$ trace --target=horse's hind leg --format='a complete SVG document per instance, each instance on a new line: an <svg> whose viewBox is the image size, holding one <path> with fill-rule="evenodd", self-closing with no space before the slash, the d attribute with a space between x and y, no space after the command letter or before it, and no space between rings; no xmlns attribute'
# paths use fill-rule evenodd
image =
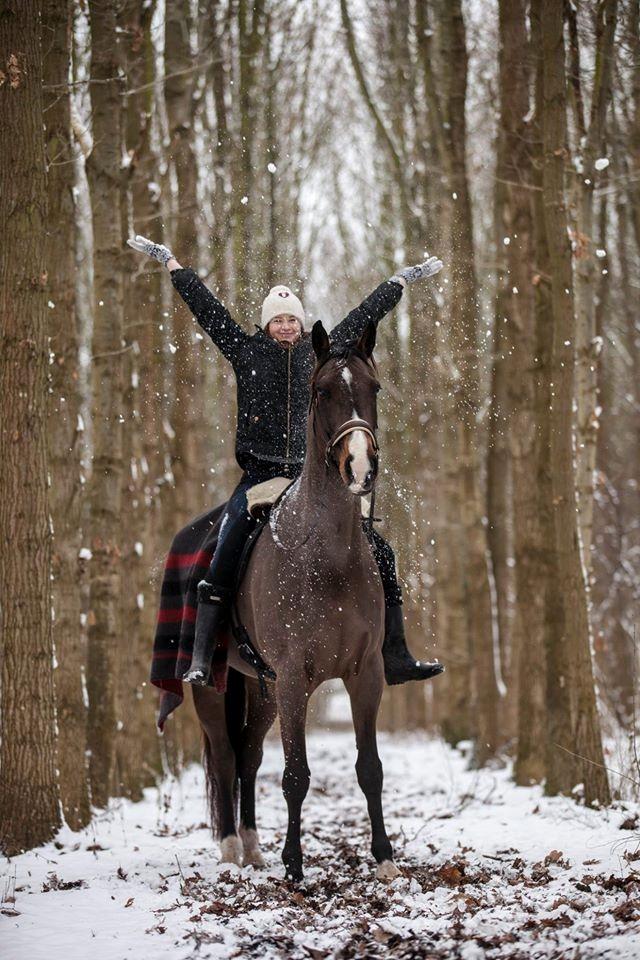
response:
<svg viewBox="0 0 640 960"><path fill-rule="evenodd" d="M225 698L214 692L212 688L192 686L195 708L204 733L204 763L213 832L220 842L221 861L242 864L242 843L236 832L235 799L237 780L235 751L228 734L225 704Z"/></svg>
<svg viewBox="0 0 640 960"><path fill-rule="evenodd" d="M257 681L246 679L247 703L246 723L243 732L239 753L238 763L240 782L240 824L239 831L243 846L244 865L264 866L264 860L260 851L255 816L255 788L256 778L263 756L263 741L277 714L275 699L272 689L267 700L263 698Z"/></svg>
<svg viewBox="0 0 640 960"><path fill-rule="evenodd" d="M288 829L282 855L287 878L296 881L303 879L301 842L300 840L302 804L309 788L310 776L306 753L305 728L309 692L307 688L306 678L300 677L297 683L292 668L287 679L278 680L276 686L277 703L285 761L282 786L288 810Z"/></svg>
<svg viewBox="0 0 640 960"><path fill-rule="evenodd" d="M372 852L377 864L377 878L387 880L392 879L400 873L393 862L392 848L385 829L382 804L383 771L377 748L376 721L383 688L383 668L381 658L377 657L361 664L359 675L344 681L349 695L356 738L357 752L356 771L359 784L366 798L372 831Z"/></svg>

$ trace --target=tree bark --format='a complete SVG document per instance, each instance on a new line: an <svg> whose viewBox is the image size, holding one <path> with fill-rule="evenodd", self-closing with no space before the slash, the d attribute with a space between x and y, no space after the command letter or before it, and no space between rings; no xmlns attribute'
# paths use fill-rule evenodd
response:
<svg viewBox="0 0 640 960"><path fill-rule="evenodd" d="M538 488L539 462L546 463L546 451L541 432L536 430L536 397L544 397L544 386L535 334L534 291L542 298L545 290L536 274L532 216L533 198L540 195L541 185L533 182L532 157L533 125L527 119L530 108L530 62L525 3L520 0L501 0L499 8L500 51L499 66L501 109L498 179L500 192L498 249L503 251L505 271L496 322L503 328L502 343L507 393L508 448L510 463L516 598L507 675L509 706L515 705L518 742L515 768L515 781L524 785L544 778L545 721L544 680L544 569L541 563L544 543L540 518L541 507Z"/></svg>
<svg viewBox="0 0 640 960"><path fill-rule="evenodd" d="M596 337L595 316L596 292L596 265L594 235L594 187L600 176L595 163L604 145L607 109L610 101L614 38L617 15L617 0L602 0L596 6L596 35L595 68L591 100L590 121L586 128L583 116L578 116L576 125L582 141L580 171L576 176L575 191L576 217L575 258L576 350L575 388L576 404L577 484L583 560L588 577L592 566L592 540L595 462L599 420L598 379L601 341ZM575 53L573 60L574 84L580 84L580 67L576 25L571 32ZM567 3L567 10L571 21L575 21L575 10ZM582 96L576 98L576 111L582 111Z"/></svg>
<svg viewBox="0 0 640 960"><path fill-rule="evenodd" d="M479 468L481 447L477 419L479 404L477 289L474 259L472 213L466 167L466 130L465 109L467 74L467 60L465 30L460 1L454 0L441 9L443 58L447 65L444 81L446 93L446 136L448 159L443 166L450 171L451 221L450 317L448 322L451 347L460 376L452 386L454 394L455 442L449 449L457 451L450 467L459 489L460 514L455 522L462 523L465 544L464 573L464 611L470 656L472 700L474 720L475 760L480 765L495 753L498 738L497 721L498 692L496 682L492 614L487 565L487 540L483 523L483 506L480 494Z"/></svg>
<svg viewBox="0 0 640 960"><path fill-rule="evenodd" d="M264 41L265 11L265 0L238 0L237 13L239 68L238 126L236 189L234 193L235 209L234 252L236 307L245 310L257 306L258 289L254 258L257 242L254 229L254 213L253 206L258 200L254 189L255 175L254 169L255 153L254 142L257 138L256 123L256 93L255 88L257 60Z"/></svg>
<svg viewBox="0 0 640 960"><path fill-rule="evenodd" d="M608 784L603 755L592 668L585 573L581 558L578 526L572 403L574 394L575 330L571 258L565 200L564 167L566 156L566 88L562 10L555 0L542 0L541 8L543 73L542 96L544 226L551 265L552 381L550 424L550 449L552 472L554 543L557 559L557 573L549 587L554 614L549 633L548 679L553 685L553 694L548 705L550 716L561 701L567 701L570 724L566 727L566 705L561 706L562 724L551 722L551 736L548 747L546 788L549 793L569 791L579 782L583 783L587 802L609 800Z"/></svg>
<svg viewBox="0 0 640 960"><path fill-rule="evenodd" d="M503 3L500 7L501 40L499 53L500 71L501 114L497 142L496 177L494 200L494 238L497 266L494 312L494 321L487 451L487 535L494 588L500 669L500 692L506 709L502 710L501 739L510 740L514 733L512 667L511 605L509 600L513 587L509 562L513 547L511 541L512 516L511 417L509 390L509 367L511 356L509 345L510 329L508 325L513 313L513 300L509 253L510 249L512 212L509 179L513 145L511 141L509 107L512 103L512 91L506 96L505 61L511 54L511 48L507 54L510 38L505 38ZM518 74L511 72L510 84ZM514 16L518 6L516 2L513 7Z"/></svg>
<svg viewBox="0 0 640 960"><path fill-rule="evenodd" d="M172 247L183 265L198 269L198 172L193 119L197 74L182 75L181 71L193 64L189 33L191 21L189 0L168 0L166 11L165 58L167 79L164 86L170 137L169 159L174 169L178 189L172 211L176 224L171 241ZM174 434L172 468L174 480L173 518L177 529L204 508L203 484L205 473L200 446L203 436L196 398L204 395L201 342L197 338L197 326L190 312L180 303L175 306L173 313L173 341L172 427Z"/></svg>
<svg viewBox="0 0 640 960"><path fill-rule="evenodd" d="M94 301L92 418L94 443L90 493L92 540L88 664L90 778L93 803L99 806L106 806L113 784L116 725L115 698L116 673L120 666L118 652L123 644L120 595L122 443L123 399L122 391L123 341L122 226L121 219L122 84L119 78L118 41L116 17L117 3L112 0L89 0L92 49L91 70L91 97L93 128L93 149L86 163L91 197L94 244Z"/></svg>
<svg viewBox="0 0 640 960"><path fill-rule="evenodd" d="M0 601L3 634L0 767L0 846L7 857L50 840L60 825L58 786L55 768L56 739L51 608L51 535L48 493L46 426L49 355L46 335L48 282L43 236L46 230L47 200L42 97L41 4L33 0L6 0L0 20L0 127L6 132L0 142L0 234L4 246L0 265L0 314L3 319L0 343L0 390L6 401L0 426Z"/></svg>
<svg viewBox="0 0 640 960"><path fill-rule="evenodd" d="M154 699L148 683L150 644L154 626L156 595L150 588L150 565L153 560L160 502L158 481L162 474L163 435L160 398L163 390L155 381L158 359L154 356L156 328L161 321L161 268L154 261L131 256L126 261L124 340L128 349L124 356L124 405L127 428L124 435L121 580L122 616L129 635L127 669L119 671L117 685L118 738L116 750L117 792L136 800L141 799L143 787L151 785L161 765L154 719ZM136 0L127 0L120 15L123 58L129 90L125 120L125 144L129 158L127 184L123 183L123 220L126 227L130 208L133 222L123 233L161 237L161 220L157 193L151 186L160 162L152 151L153 87L144 82L155 75L155 54L150 33L155 4L142 8Z"/></svg>
<svg viewBox="0 0 640 960"><path fill-rule="evenodd" d="M51 353L48 428L50 503L53 527L52 585L54 618L53 633L57 665L55 676L58 735L57 763L63 812L67 824L76 831L90 821L87 757L87 714L82 687L87 654L86 630L81 624L81 593L87 565L80 557L83 533L84 480L81 459L84 447L84 427L81 415L82 395L79 362L80 339L75 306L75 221L73 152L69 92L64 88L68 81L71 52L71 3L45 0L43 11L43 34L45 38L44 80L47 86L45 118L48 167L48 229L46 237L46 260L48 267L50 349Z"/></svg>

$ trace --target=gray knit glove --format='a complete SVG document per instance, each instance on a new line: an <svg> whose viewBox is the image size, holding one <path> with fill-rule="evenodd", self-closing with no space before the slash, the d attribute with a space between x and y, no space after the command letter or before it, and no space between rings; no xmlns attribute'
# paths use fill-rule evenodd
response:
<svg viewBox="0 0 640 960"><path fill-rule="evenodd" d="M390 280L402 283L402 285L410 284L417 280L433 276L439 272L443 266L443 262L436 257L429 257L425 262L416 265L404 267L391 277Z"/></svg>
<svg viewBox="0 0 640 960"><path fill-rule="evenodd" d="M156 243L140 235L136 235L134 239L128 239L127 244L135 250L152 258L164 265L171 259L173 259L173 253L164 245Z"/></svg>

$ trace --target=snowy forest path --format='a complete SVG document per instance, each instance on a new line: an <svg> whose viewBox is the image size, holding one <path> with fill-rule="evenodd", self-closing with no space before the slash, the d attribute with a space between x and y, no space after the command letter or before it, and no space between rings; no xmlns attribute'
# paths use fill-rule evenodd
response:
<svg viewBox="0 0 640 960"><path fill-rule="evenodd" d="M369 827L364 799L356 786L353 732L313 732L308 737L311 784L305 808L305 883L296 887L284 881L280 853L287 817L281 790L282 750L277 737L269 737L258 785L262 848L268 864L262 869L221 864L207 825L203 771L196 765L146 793L140 804L115 799L82 833L63 829L55 841L3 864L1 913L5 956L35 960L91 955L92 960L115 960L142 955L177 960L189 957L354 957L524 957L535 943L536 956L570 956L579 942L581 958L640 957L640 879L633 866L638 853L638 804L624 804L601 812L578 807L571 799L544 797L539 787L514 787L507 769L468 771L463 754L421 734L381 735L380 750L385 770L385 801L389 830L403 874L389 885L376 880L368 853Z"/></svg>

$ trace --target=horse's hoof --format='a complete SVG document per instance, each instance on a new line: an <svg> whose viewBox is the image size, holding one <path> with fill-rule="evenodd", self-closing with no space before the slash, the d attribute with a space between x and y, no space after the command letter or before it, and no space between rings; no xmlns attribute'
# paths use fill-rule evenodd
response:
<svg viewBox="0 0 640 960"><path fill-rule="evenodd" d="M303 871L301 867L295 866L285 866L285 879L293 883L300 883L303 879Z"/></svg>
<svg viewBox="0 0 640 960"><path fill-rule="evenodd" d="M221 859L221 863L232 863L241 866L243 857L243 848L241 839L236 835L229 835L222 840L220 845Z"/></svg>
<svg viewBox="0 0 640 960"><path fill-rule="evenodd" d="M391 881L400 875L400 871L393 861L389 860L385 860L378 864L376 871L376 879L388 882Z"/></svg>
<svg viewBox="0 0 640 960"><path fill-rule="evenodd" d="M250 865L263 868L266 864L259 847L259 839L256 829L248 829L241 826L239 831L243 847L243 866Z"/></svg>

